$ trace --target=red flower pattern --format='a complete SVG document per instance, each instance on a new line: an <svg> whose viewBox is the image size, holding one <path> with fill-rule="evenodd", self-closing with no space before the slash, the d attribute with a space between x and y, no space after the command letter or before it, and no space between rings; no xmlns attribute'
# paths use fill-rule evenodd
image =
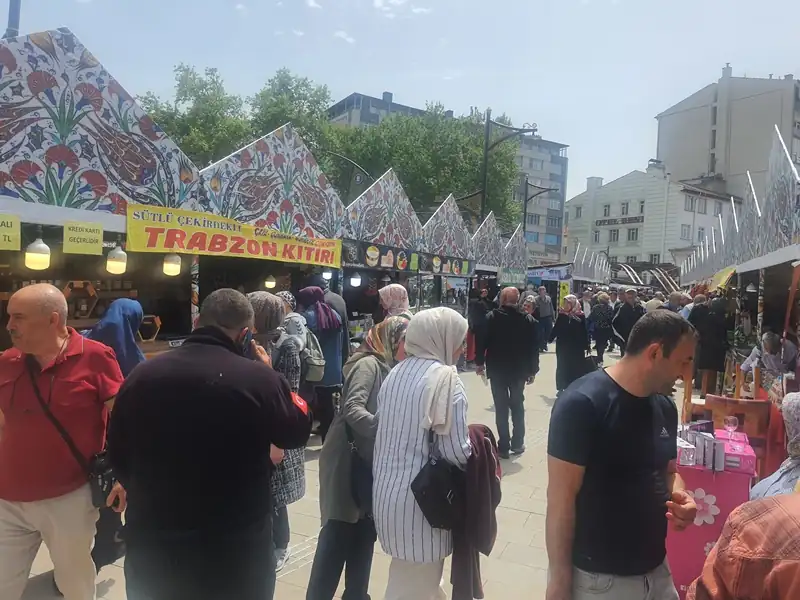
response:
<svg viewBox="0 0 800 600"><path fill-rule="evenodd" d="M120 215L127 215L127 201L124 197L119 194L115 193L108 194L108 199L110 200L113 207L113 214Z"/></svg>
<svg viewBox="0 0 800 600"><path fill-rule="evenodd" d="M249 169L252 164L252 156L248 150L245 150L240 153L240 164L241 168L245 169Z"/></svg>
<svg viewBox="0 0 800 600"><path fill-rule="evenodd" d="M79 108L86 104L90 104L95 112L99 112L103 107L103 98L101 93L98 88L91 84L84 82L75 86L75 90L79 92L82 96L81 100L78 104Z"/></svg>
<svg viewBox="0 0 800 600"><path fill-rule="evenodd" d="M160 133L156 130L156 126L152 119L146 115L140 119L138 123L140 130L146 137L152 141L159 141L161 137Z"/></svg>
<svg viewBox="0 0 800 600"><path fill-rule="evenodd" d="M21 186L28 181L38 184L37 175L42 172L42 168L37 164L28 160L24 160L16 163L11 167L10 176L17 185ZM36 187L41 187L40 184Z"/></svg>
<svg viewBox="0 0 800 600"><path fill-rule="evenodd" d="M46 164L51 165L55 164L58 168L58 175L59 179L63 177L66 168L70 168L73 172L77 170L80 164L78 157L70 148L64 145L57 145L48 149L45 153L45 160Z"/></svg>
<svg viewBox="0 0 800 600"><path fill-rule="evenodd" d="M255 227L263 228L268 226L269 225L267 221L267 220L262 218L255 221Z"/></svg>
<svg viewBox="0 0 800 600"><path fill-rule="evenodd" d="M292 203L288 199L284 199L280 205L280 209L281 213L292 214L290 213L294 212L294 207Z"/></svg>
<svg viewBox="0 0 800 600"><path fill-rule="evenodd" d="M270 153L270 149L267 143L263 139L259 139L255 144L255 151L259 152L268 156Z"/></svg>
<svg viewBox="0 0 800 600"><path fill-rule="evenodd" d="M272 227L279 220L279 216L277 212L273 211L271 211L267 214L266 219L266 225Z"/></svg>
<svg viewBox="0 0 800 600"><path fill-rule="evenodd" d="M44 71L33 71L27 77L27 83L29 89L33 95L38 95L42 93L46 90L58 87L57 81L53 75Z"/></svg>
<svg viewBox="0 0 800 600"><path fill-rule="evenodd" d="M2 46L0 49L0 65L5 69L5 73L0 69L0 75L5 75L17 69L17 63L16 59L13 54L7 46Z"/></svg>
<svg viewBox="0 0 800 600"><path fill-rule="evenodd" d="M132 99L129 93L124 88L117 80L112 78L109 83L108 88L109 93L113 95L117 95L119 99L123 101L127 101Z"/></svg>
<svg viewBox="0 0 800 600"><path fill-rule="evenodd" d="M98 198L102 196L107 192L108 186L106 178L103 174L95 170L88 170L79 176L86 182L86 185L79 188L78 192L80 193L91 192L94 197Z"/></svg>
<svg viewBox="0 0 800 600"><path fill-rule="evenodd" d="M301 230L305 227L305 219L303 215L299 213L298 213L294 215L294 220L298 226Z"/></svg>
<svg viewBox="0 0 800 600"><path fill-rule="evenodd" d="M282 154L276 154L272 159L273 165L275 169L279 169L286 163L286 159L284 155Z"/></svg>

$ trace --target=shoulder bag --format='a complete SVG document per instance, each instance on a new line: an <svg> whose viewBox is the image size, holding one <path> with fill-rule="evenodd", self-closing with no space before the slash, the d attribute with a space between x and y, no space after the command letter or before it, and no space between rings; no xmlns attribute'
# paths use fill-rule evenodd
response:
<svg viewBox="0 0 800 600"><path fill-rule="evenodd" d="M33 365L35 360L30 354L26 358L26 366L34 392L44 414L56 429L68 447L71 453L86 475L90 486L92 501L94 508L103 508L107 506L107 500L112 490L115 480L106 451L96 454L88 460L82 454L65 428L52 412L48 404L44 401L36 381L36 371L37 365Z"/></svg>
<svg viewBox="0 0 800 600"><path fill-rule="evenodd" d="M411 489L417 503L426 519L433 528L449 530L453 530L462 521L463 509L463 494L461 490L462 477L457 467L436 456L435 449L435 433L430 429L428 433L429 456L428 461L423 467L411 483Z"/></svg>
<svg viewBox="0 0 800 600"><path fill-rule="evenodd" d="M350 425L345 422L345 429L350 451L351 470L350 481L351 495L357 507L368 515L372 515L372 494L373 480L372 465L362 457L356 443L354 433Z"/></svg>

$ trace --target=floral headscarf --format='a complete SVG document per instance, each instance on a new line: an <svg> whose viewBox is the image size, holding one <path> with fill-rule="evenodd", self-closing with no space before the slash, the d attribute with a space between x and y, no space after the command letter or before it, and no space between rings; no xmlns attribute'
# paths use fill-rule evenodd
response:
<svg viewBox="0 0 800 600"><path fill-rule="evenodd" d="M250 302L254 312L254 325L257 333L254 337L261 343L268 343L276 341L280 336L283 331L281 327L285 314L285 307L282 299L272 293L264 291L258 291L247 294L247 297Z"/></svg>
<svg viewBox="0 0 800 600"><path fill-rule="evenodd" d="M397 353L401 342L404 338L409 321L406 317L399 316L388 318L370 329L361 347L347 362L344 368L345 375L359 359L369 355L374 356L390 368L394 367L397 362Z"/></svg>
<svg viewBox="0 0 800 600"><path fill-rule="evenodd" d="M380 301L388 317L397 316L405 314L409 314L409 300L408 293L405 287L399 284L393 283L384 287L379 290Z"/></svg>
<svg viewBox="0 0 800 600"><path fill-rule="evenodd" d="M291 292L287 291L280 291L275 294L277 297L282 299L290 308L292 312L296 311L296 300L294 296Z"/></svg>
<svg viewBox="0 0 800 600"><path fill-rule="evenodd" d="M563 307L559 311L560 314L566 315L572 318L578 318L583 315L580 303L575 295L570 294L564 297Z"/></svg>

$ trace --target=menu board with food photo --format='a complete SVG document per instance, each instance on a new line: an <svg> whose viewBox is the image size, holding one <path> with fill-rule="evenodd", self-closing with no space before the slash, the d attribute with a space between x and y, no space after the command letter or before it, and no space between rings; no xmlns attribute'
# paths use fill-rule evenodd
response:
<svg viewBox="0 0 800 600"><path fill-rule="evenodd" d="M407 250L392 247L345 239L342 245L342 265L348 267L357 267L398 271L417 271L419 263L419 258L417 253Z"/></svg>
<svg viewBox="0 0 800 600"><path fill-rule="evenodd" d="M466 277L471 276L472 268L471 261L436 255L420 253L420 263L419 272Z"/></svg>

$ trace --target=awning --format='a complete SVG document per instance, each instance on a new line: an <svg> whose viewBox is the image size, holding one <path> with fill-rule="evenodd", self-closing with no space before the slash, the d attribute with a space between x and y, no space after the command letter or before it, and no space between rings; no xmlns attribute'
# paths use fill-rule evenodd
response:
<svg viewBox="0 0 800 600"><path fill-rule="evenodd" d="M713 292L719 288L727 288L731 278L736 271L736 266L733 267L727 267L715 273L710 282L708 288L708 292Z"/></svg>
<svg viewBox="0 0 800 600"><path fill-rule="evenodd" d="M741 273L759 270L786 263L800 260L800 244L793 245L784 247L760 257L754 258L737 266L736 271Z"/></svg>

